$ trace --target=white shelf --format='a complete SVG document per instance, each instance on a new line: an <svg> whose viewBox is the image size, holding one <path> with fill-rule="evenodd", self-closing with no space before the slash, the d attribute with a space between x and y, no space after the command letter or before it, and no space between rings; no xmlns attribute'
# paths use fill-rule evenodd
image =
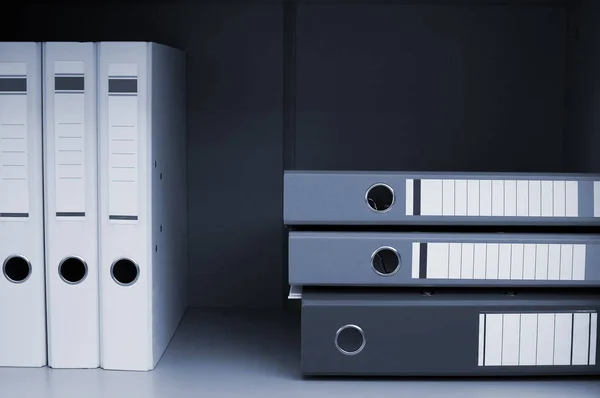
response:
<svg viewBox="0 0 600 398"><path fill-rule="evenodd" d="M466 398L484 396L488 398L518 396L553 398L597 398L600 394L600 380L498 379L460 381L456 379L397 379L348 378L304 379L300 372L299 312L295 311L284 313L278 311L228 310L207 310L189 309L168 349L155 370L151 372L125 372L96 370L69 370L0 368L0 397L7 398L121 398L153 398L286 397L362 397L435 397L446 396Z"/></svg>

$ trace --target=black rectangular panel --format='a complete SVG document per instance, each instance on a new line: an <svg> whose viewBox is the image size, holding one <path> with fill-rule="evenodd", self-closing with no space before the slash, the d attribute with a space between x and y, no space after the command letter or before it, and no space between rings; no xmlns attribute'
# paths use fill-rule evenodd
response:
<svg viewBox="0 0 600 398"><path fill-rule="evenodd" d="M109 219L112 220L138 220L138 216L126 215L109 215Z"/></svg>
<svg viewBox="0 0 600 398"><path fill-rule="evenodd" d="M55 91L83 91L85 85L84 76L55 76Z"/></svg>
<svg viewBox="0 0 600 398"><path fill-rule="evenodd" d="M0 213L0 217L11 218L25 218L29 217L29 214L27 213L10 213L6 212L8 213Z"/></svg>
<svg viewBox="0 0 600 398"><path fill-rule="evenodd" d="M85 217L85 212L56 212L56 216L59 217Z"/></svg>
<svg viewBox="0 0 600 398"><path fill-rule="evenodd" d="M137 79L109 79L109 89L108 87L109 94L133 94L137 93Z"/></svg>
<svg viewBox="0 0 600 398"><path fill-rule="evenodd" d="M0 92L27 92L27 79L24 77L0 77Z"/></svg>

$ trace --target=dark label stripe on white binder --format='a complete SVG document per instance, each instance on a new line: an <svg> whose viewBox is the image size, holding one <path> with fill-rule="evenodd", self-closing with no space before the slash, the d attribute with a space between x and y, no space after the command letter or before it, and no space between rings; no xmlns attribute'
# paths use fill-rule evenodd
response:
<svg viewBox="0 0 600 398"><path fill-rule="evenodd" d="M138 88L138 84L137 77L118 77L109 77L108 85L108 89L109 95L118 94L137 94Z"/></svg>
<svg viewBox="0 0 600 398"><path fill-rule="evenodd" d="M128 215L110 215L109 218L111 220L138 220L138 216Z"/></svg>
<svg viewBox="0 0 600 398"><path fill-rule="evenodd" d="M0 93L27 93L27 81L26 76L0 76Z"/></svg>
<svg viewBox="0 0 600 398"><path fill-rule="evenodd" d="M561 366L596 365L597 317L596 311L568 311L566 312L497 313L480 313L479 322L478 366Z"/></svg>
<svg viewBox="0 0 600 398"><path fill-rule="evenodd" d="M27 213L0 213L0 218L25 218L29 217L29 214Z"/></svg>
<svg viewBox="0 0 600 398"><path fill-rule="evenodd" d="M56 73L54 86L55 92L66 92L70 93L79 92L83 92L85 87L85 80L83 74L62 74Z"/></svg>
<svg viewBox="0 0 600 398"><path fill-rule="evenodd" d="M475 243L461 242L452 243L430 242L413 244L412 253L413 279L461 279L488 280L492 279L507 280L586 280L586 244L484 243Z"/></svg>
<svg viewBox="0 0 600 398"><path fill-rule="evenodd" d="M85 217L85 212L56 212L56 217Z"/></svg>
<svg viewBox="0 0 600 398"><path fill-rule="evenodd" d="M25 63L0 63L0 124L0 193L0 217L15 220L26 220L29 216L29 192L28 125L27 68Z"/></svg>
<svg viewBox="0 0 600 398"><path fill-rule="evenodd" d="M553 180L534 181L530 180L487 180L465 179L426 179L416 180L408 179L406 193L406 215L437 216L536 217L579 217L579 181L571 180L567 181ZM595 182L595 203L600 202L600 189ZM600 205L596 205L595 210L595 216L600 216Z"/></svg>

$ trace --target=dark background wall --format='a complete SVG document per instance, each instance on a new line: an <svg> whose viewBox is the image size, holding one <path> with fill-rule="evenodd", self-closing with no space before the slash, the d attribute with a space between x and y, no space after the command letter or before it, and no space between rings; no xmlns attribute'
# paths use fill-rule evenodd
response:
<svg viewBox="0 0 600 398"><path fill-rule="evenodd" d="M537 171L560 171L562 167L562 137L564 124L566 12L563 7L470 5L400 5L378 4L326 5L301 5L298 10L297 31L297 99L296 168L306 169Z"/></svg>
<svg viewBox="0 0 600 398"><path fill-rule="evenodd" d="M117 40L155 41L185 49L188 55L188 170L190 306L282 307L287 291L285 268L285 234L282 228L282 176L284 168L306 169L559 171L569 168L592 167L593 160L579 161L565 134L566 109L570 109L568 131L577 136L579 127L570 121L584 117L566 106L566 75L574 66L567 62L568 32L573 15L564 5L540 1L511 1L503 5L488 1L432 2L428 5L329 1L294 4L290 2L198 2L177 0L136 3L65 3L54 6L24 2L15 3L16 10L0 24L0 41ZM585 146L593 141L594 115L587 113ZM589 90L585 109L592 109L592 96Z"/></svg>
<svg viewBox="0 0 600 398"><path fill-rule="evenodd" d="M568 10L569 31L568 36L568 75L567 128L564 135L565 163L567 171L600 173L600 158L597 154L600 143L600 73L600 29L600 1L586 0Z"/></svg>

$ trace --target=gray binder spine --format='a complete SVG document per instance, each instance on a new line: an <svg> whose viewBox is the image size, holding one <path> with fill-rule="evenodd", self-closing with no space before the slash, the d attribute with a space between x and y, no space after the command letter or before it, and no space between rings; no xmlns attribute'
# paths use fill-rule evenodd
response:
<svg viewBox="0 0 600 398"><path fill-rule="evenodd" d="M349 294L342 298L335 294L315 294L304 292L302 307L302 372L307 375L442 376L541 375L576 375L597 374L600 369L597 363L598 317L600 298L595 296L579 297L570 296L559 299L554 295L546 297L542 294L492 297L492 295L465 293L442 298L430 296L379 294L377 298L365 298L363 294Z"/></svg>
<svg viewBox="0 0 600 398"><path fill-rule="evenodd" d="M446 233L342 232L312 232L292 231L289 235L289 283L293 285L318 286L322 285L337 286L351 285L358 286L535 286L600 286L600 236L588 234L522 234L494 233L480 234Z"/></svg>
<svg viewBox="0 0 600 398"><path fill-rule="evenodd" d="M600 225L600 175L548 174L515 173L511 174L479 173L435 173L317 172L287 171L284 176L284 224L289 225L510 225Z"/></svg>

